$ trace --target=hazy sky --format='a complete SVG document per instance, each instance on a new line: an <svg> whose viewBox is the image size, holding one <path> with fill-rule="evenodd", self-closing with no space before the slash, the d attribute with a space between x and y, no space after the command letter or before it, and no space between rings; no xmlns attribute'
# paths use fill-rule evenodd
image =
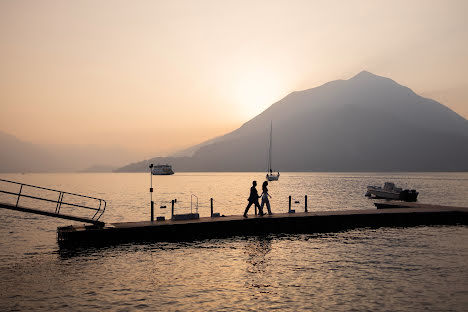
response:
<svg viewBox="0 0 468 312"><path fill-rule="evenodd" d="M468 1L312 1L251 1L172 1L0 1L0 130L14 135L23 140L39 143L66 143L120 145L141 153L141 158L162 155L225 133L236 128L290 92L314 87L331 80L349 78L362 70L389 77L423 95L438 100L468 119Z"/></svg>

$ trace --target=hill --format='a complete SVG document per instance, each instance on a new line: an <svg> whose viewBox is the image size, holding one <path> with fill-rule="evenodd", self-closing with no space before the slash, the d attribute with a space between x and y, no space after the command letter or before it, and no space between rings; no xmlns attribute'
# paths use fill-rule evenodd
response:
<svg viewBox="0 0 468 312"><path fill-rule="evenodd" d="M291 93L233 132L199 145L191 157L156 158L128 165L117 171L145 171L149 163L171 163L176 171L266 171L267 159L269 136L269 123L273 120L273 169L281 171L468 171L468 121L445 106L433 100L419 96L410 89L397 83L393 80L364 71L348 80L339 80L330 82L316 88Z"/></svg>

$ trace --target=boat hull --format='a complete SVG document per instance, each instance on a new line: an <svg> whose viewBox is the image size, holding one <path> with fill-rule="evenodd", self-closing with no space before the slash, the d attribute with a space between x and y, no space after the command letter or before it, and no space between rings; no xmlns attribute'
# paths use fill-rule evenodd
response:
<svg viewBox="0 0 468 312"><path fill-rule="evenodd" d="M400 199L400 193L382 191L378 190L368 190L368 196L373 196L374 198L383 199L391 199L396 200Z"/></svg>
<svg viewBox="0 0 468 312"><path fill-rule="evenodd" d="M279 179L279 174L276 175L272 174L267 174L266 177L267 180L270 181L278 181Z"/></svg>
<svg viewBox="0 0 468 312"><path fill-rule="evenodd" d="M174 173L175 172L167 173L159 173L153 172L153 175L173 175Z"/></svg>
<svg viewBox="0 0 468 312"><path fill-rule="evenodd" d="M155 175L170 175L174 174L174 171L173 171L171 166L169 165L156 165L152 170L152 174Z"/></svg>
<svg viewBox="0 0 468 312"><path fill-rule="evenodd" d="M379 187L376 187L368 186L366 196L375 198L380 199L399 200L408 201L417 201L417 197L419 193L414 190L404 190L397 192L387 191Z"/></svg>

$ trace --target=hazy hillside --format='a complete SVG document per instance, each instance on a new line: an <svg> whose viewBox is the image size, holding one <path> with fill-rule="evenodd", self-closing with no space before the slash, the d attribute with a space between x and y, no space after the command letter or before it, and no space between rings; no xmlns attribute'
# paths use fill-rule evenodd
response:
<svg viewBox="0 0 468 312"><path fill-rule="evenodd" d="M80 171L98 165L102 164L108 167L111 166L117 167L130 161L135 156L126 151L117 147L113 148L85 145L40 145L22 141L6 133L0 132L0 172L49 172Z"/></svg>
<svg viewBox="0 0 468 312"><path fill-rule="evenodd" d="M273 170L286 171L394 171L468 171L468 121L445 106L435 101L421 97L408 88L400 85L390 79L377 76L367 72L362 72L351 79L330 82L319 87L298 92L293 92L236 130L213 141L200 145L191 158L161 158L135 163L120 169L119 171L137 171L146 170L149 162L165 162L173 164L175 171L266 171L268 146L269 124L273 120Z"/></svg>

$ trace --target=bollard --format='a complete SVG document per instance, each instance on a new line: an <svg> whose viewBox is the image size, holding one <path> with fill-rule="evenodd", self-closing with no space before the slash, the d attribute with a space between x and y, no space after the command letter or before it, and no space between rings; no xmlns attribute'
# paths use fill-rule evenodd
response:
<svg viewBox="0 0 468 312"><path fill-rule="evenodd" d="M150 164L149 168L150 170L150 190L149 188L150 194L151 211L151 215L150 219L152 223L154 220L154 203L152 199L153 190L152 181L152 175L153 164Z"/></svg>
<svg viewBox="0 0 468 312"><path fill-rule="evenodd" d="M213 198L210 198L210 203L211 213L211 217L213 217Z"/></svg>
<svg viewBox="0 0 468 312"><path fill-rule="evenodd" d="M171 202L172 207L171 205L171 219L175 218L174 217L174 205L175 201L173 199Z"/></svg>
<svg viewBox="0 0 468 312"><path fill-rule="evenodd" d="M289 197L289 205L288 212L292 211L291 210L291 201L292 199L290 195Z"/></svg>
<svg viewBox="0 0 468 312"><path fill-rule="evenodd" d="M307 201L307 195L305 195L305 212L308 212Z"/></svg>

